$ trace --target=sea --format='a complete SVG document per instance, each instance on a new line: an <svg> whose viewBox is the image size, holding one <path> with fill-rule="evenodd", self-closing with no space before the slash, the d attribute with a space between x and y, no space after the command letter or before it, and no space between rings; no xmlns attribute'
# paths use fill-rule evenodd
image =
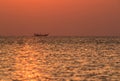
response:
<svg viewBox="0 0 120 81"><path fill-rule="evenodd" d="M30 36L2 37L1 35L0 40L0 81L120 81L120 37L94 37L90 36L86 37L72 36L58 36L38 37Z"/></svg>

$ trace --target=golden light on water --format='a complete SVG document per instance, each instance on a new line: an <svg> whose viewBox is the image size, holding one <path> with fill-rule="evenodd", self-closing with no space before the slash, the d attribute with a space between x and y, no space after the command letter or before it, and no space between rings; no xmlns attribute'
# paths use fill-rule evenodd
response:
<svg viewBox="0 0 120 81"><path fill-rule="evenodd" d="M41 79L41 77L45 74L42 74L40 70L40 66L38 66L39 64L38 59L37 61L38 56L37 58L38 52L34 51L30 45L25 45L25 46L17 51L16 50L17 54L17 55L15 59L15 66L14 64L15 71L13 75L14 77L14 79L18 79L24 81L22 80L36 81Z"/></svg>
<svg viewBox="0 0 120 81"><path fill-rule="evenodd" d="M119 70L120 56L119 57L120 51L120 47L119 38L107 39L109 38L94 38L96 39L90 38L80 38L76 37L72 38L71 39L66 37L64 38L32 38L34 37L27 38L25 37L20 39L16 38L11 38L3 39L2 43L0 46L0 81L92 81L119 81L119 74L120 74ZM17 42L10 42L12 41L16 40L15 41ZM4 39L6 40L5 42Z"/></svg>

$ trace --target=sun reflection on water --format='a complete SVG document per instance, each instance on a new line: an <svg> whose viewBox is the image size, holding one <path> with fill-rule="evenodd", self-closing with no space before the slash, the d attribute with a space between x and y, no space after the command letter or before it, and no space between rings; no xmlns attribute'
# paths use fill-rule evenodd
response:
<svg viewBox="0 0 120 81"><path fill-rule="evenodd" d="M76 37L70 40L69 41L70 38L61 39L61 38L50 38L44 38L46 39L38 38L25 38L20 40L17 38L17 42L11 42L9 44L10 39L4 40L6 41L2 43L4 44L0 44L0 81L92 81L120 81L119 76L120 78L120 68L119 70L120 64L120 39L109 39L109 40L105 38L103 39L96 38L95 40L86 38L76 38ZM16 41L16 39L11 39L15 41ZM22 42L20 41L23 40Z"/></svg>
<svg viewBox="0 0 120 81"><path fill-rule="evenodd" d="M32 81L36 81L41 80L41 79L44 74L43 75L40 71L40 67L39 69L40 66L37 65L39 65L39 61L36 59L38 58L37 55L39 55L38 52L37 52L31 48L33 47L31 46L27 44L25 46L18 50L16 52L17 56L16 54L14 68L15 69L13 74L14 78L15 79L24 81L23 80L27 81L25 80Z"/></svg>

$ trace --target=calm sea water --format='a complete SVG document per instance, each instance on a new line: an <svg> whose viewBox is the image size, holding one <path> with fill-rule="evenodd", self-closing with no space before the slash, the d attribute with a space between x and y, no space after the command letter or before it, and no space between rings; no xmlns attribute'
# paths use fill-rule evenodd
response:
<svg viewBox="0 0 120 81"><path fill-rule="evenodd" d="M0 37L0 81L120 81L120 37Z"/></svg>

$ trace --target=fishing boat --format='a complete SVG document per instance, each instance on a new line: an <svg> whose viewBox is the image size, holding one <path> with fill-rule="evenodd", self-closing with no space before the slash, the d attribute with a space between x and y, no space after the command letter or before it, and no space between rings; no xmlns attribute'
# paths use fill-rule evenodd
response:
<svg viewBox="0 0 120 81"><path fill-rule="evenodd" d="M34 36L38 37L42 37L50 35L48 34L40 34L34 33Z"/></svg>

